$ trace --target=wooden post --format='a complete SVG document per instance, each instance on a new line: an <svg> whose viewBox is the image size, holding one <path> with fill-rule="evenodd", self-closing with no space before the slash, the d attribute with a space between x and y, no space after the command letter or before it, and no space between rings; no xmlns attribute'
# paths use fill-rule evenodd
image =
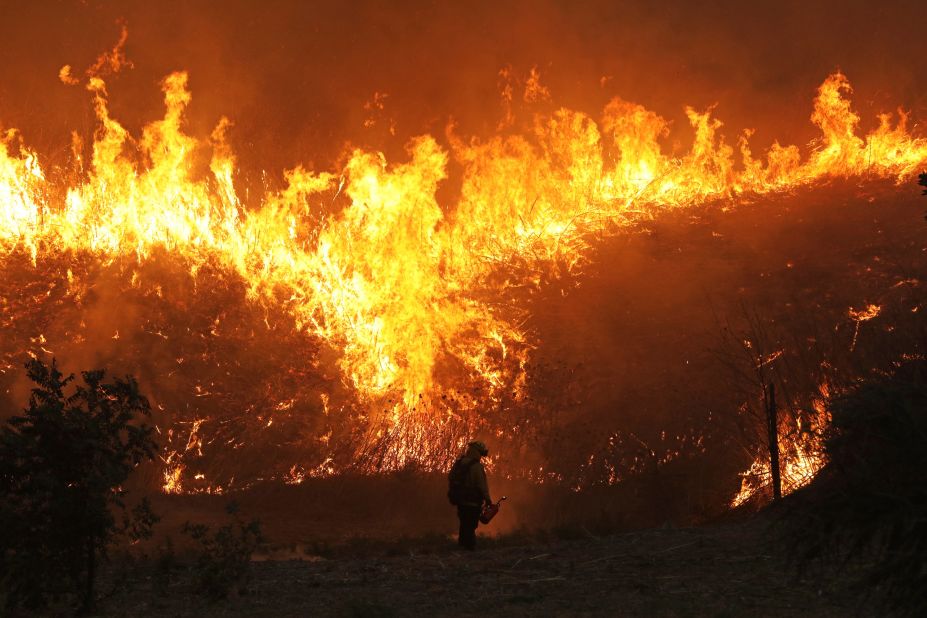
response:
<svg viewBox="0 0 927 618"><path fill-rule="evenodd" d="M778 501L781 497L781 482L778 439L778 426L777 411L775 397L775 387L772 383L768 385L767 408L768 434L770 458L770 468L772 477L773 495L773 500Z"/></svg>
<svg viewBox="0 0 927 618"><path fill-rule="evenodd" d="M86 565L87 569L84 596L82 604L79 613L86 615L94 614L94 588L96 573L95 550L95 542L92 535L86 540Z"/></svg>

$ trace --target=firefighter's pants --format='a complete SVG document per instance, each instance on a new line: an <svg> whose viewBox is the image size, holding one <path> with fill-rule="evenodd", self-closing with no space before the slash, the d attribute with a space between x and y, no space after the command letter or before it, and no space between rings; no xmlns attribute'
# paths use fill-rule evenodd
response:
<svg viewBox="0 0 927 618"><path fill-rule="evenodd" d="M481 510L481 506L457 505L458 517L460 522L458 544L462 547L471 550L475 549L476 539L475 534L479 521Z"/></svg>

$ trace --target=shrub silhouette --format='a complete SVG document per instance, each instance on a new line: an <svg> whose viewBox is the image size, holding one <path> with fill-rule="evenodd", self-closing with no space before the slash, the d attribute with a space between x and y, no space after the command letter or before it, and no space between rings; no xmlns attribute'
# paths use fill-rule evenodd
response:
<svg viewBox="0 0 927 618"><path fill-rule="evenodd" d="M214 600L226 598L229 594L246 594L251 573L250 566L252 554L263 540L260 523L257 519L246 522L239 518L237 504L233 502L227 505L226 512L231 516L232 521L213 532L208 525L186 523L183 530L187 534L199 545L196 554L195 574L198 591Z"/></svg>
<svg viewBox="0 0 927 618"><path fill-rule="evenodd" d="M144 499L132 509L126 508L124 484L135 466L154 457L156 450L151 428L143 422L150 416L150 407L132 376L104 383L104 370L82 372L82 384L74 383L74 375L63 376L53 360L50 367L37 359L26 364L28 376L35 384L23 415L10 418L0 430L0 584L7 606L39 607L65 594L78 594L83 611L90 611L94 604L94 587L99 560L106 557L107 548L120 536L136 539L150 536L152 526L157 519Z"/></svg>
<svg viewBox="0 0 927 618"><path fill-rule="evenodd" d="M832 424L825 444L829 462L812 485L797 493L792 507L785 512L794 550L803 564L820 560L827 564L858 564L863 578L859 583L872 590L878 588L898 615L924 615L927 610L927 485L924 480L927 461L927 362L913 359L896 368L894 372L863 382L831 402Z"/></svg>

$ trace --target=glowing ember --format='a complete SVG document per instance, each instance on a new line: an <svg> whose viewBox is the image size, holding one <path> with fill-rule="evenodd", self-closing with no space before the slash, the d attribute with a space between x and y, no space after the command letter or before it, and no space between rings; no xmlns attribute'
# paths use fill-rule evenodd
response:
<svg viewBox="0 0 927 618"><path fill-rule="evenodd" d="M880 305L870 304L863 309L859 310L849 309L848 315L855 323L854 333L850 348L851 351L855 349L858 338L860 325L863 322L871 320L878 316L881 312Z"/></svg>

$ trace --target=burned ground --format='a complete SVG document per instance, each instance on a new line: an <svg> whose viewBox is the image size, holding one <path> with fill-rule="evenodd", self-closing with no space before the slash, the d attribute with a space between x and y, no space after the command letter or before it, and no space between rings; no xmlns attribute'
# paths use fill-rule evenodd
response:
<svg viewBox="0 0 927 618"><path fill-rule="evenodd" d="M859 610L859 595L847 595L846 576L828 572L798 577L764 519L699 528L668 528L600 537L587 531L574 540L510 537L486 544L474 554L451 551L448 538L347 546L332 550L324 557L298 552L253 564L254 579L247 594L211 604L192 593L189 575L176 573L165 595L153 592L151 577L131 581L131 593L116 593L108 602L105 615L254 616L476 616L480 615L635 616L844 616Z"/></svg>

